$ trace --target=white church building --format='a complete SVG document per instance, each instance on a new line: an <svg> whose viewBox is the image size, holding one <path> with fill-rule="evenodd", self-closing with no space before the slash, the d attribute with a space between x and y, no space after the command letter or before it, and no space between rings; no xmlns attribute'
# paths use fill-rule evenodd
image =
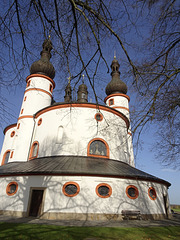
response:
<svg viewBox="0 0 180 240"><path fill-rule="evenodd" d="M73 101L71 95L71 86L69 82L65 90L65 96L62 102L54 102L52 96L55 85L54 79L55 71L53 65L49 62L51 55L52 44L50 40L44 40L41 59L33 63L30 70L30 74L26 79L27 83L17 123L7 126L4 131L4 139L0 159L0 214L21 217L39 217L45 219L54 219L101 220L122 220L124 212L139 213L143 219L157 219L169 217L170 211L168 193L169 182L146 173L135 168L132 141L132 136L130 128L129 105L130 98L127 94L127 85L120 79L119 64L115 57L111 65L112 77L105 89L107 95L104 100L104 105L88 102L88 90L84 82L80 85L77 94L77 101Z"/></svg>

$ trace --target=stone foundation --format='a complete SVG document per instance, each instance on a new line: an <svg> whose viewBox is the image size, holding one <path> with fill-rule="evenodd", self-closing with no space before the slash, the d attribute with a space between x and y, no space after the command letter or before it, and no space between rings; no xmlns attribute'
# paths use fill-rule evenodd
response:
<svg viewBox="0 0 180 240"><path fill-rule="evenodd" d="M69 213L51 212L45 212L39 216L37 217L41 219L56 220L64 220L71 221L69 220L86 221L123 221L123 216L120 214L113 214L87 213L88 214L82 213ZM15 211L0 210L0 215L15 217L28 217L28 216L27 212ZM142 220L158 220L167 218L165 214L141 214L142 218ZM169 215L169 218L171 218L171 215ZM137 219L135 218L131 217L133 218L131 219Z"/></svg>

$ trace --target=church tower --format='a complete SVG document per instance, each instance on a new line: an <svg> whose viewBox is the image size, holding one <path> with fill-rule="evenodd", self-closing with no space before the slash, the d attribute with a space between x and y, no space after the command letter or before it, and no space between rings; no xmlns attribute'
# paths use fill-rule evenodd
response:
<svg viewBox="0 0 180 240"><path fill-rule="evenodd" d="M7 127L4 132L5 133L5 137L3 145L2 152L6 149L9 149L8 160L6 155L2 156L4 161L12 162L14 158L19 161L24 161L28 160L30 152L31 142L34 132L33 134L35 123L34 114L43 108L50 106L52 101L52 96L53 90L55 86L53 79L55 75L55 70L53 66L50 62L52 46L50 39L46 39L42 45L43 49L41 52L41 59L33 63L30 69L30 75L26 79L27 83L18 119L17 124L12 125Z"/></svg>
<svg viewBox="0 0 180 240"><path fill-rule="evenodd" d="M111 68L112 70L111 74L112 78L111 80L106 87L105 91L106 91L107 96L104 100L105 104L110 107L120 112L128 118L128 119L130 123L129 108L129 103L130 99L128 95L126 95L127 91L127 87L125 83L120 79L120 73L119 69L120 65L118 61L114 55L114 58L111 64ZM127 132L127 142L126 147L127 145L127 150L126 150L129 160L129 164L133 166L134 166L134 158L132 140L132 136L131 129L130 126Z"/></svg>

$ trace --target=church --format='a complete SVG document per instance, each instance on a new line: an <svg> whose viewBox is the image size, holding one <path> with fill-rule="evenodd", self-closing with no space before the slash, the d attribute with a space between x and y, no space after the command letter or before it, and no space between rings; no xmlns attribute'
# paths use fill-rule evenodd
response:
<svg viewBox="0 0 180 240"><path fill-rule="evenodd" d="M130 98L127 94L127 86L120 78L119 63L114 56L111 66L111 79L105 89L106 94L103 105L95 103L88 102L88 90L84 81L79 85L76 102L72 100L72 92L70 79L66 87L64 99L60 102L55 102L52 96L55 85L54 79L56 71L50 61L52 46L50 39L44 41L40 60L36 61L31 65L30 74L26 79L26 86L17 123L7 126L4 130L4 140L1 152L0 161L0 214L21 217L36 217L44 219L74 220L122 220L125 212L140 214L142 219L158 219L170 217L170 210L168 194L169 182L139 170L135 168L134 161L131 129L130 125L129 104Z"/></svg>

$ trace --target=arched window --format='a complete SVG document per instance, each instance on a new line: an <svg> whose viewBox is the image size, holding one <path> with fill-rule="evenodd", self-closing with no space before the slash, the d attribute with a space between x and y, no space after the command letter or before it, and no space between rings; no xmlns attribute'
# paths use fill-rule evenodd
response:
<svg viewBox="0 0 180 240"><path fill-rule="evenodd" d="M109 158L109 149L108 145L103 139L97 138L92 140L91 140L88 145L88 149L87 154L89 156L97 156L95 157L99 156L105 158Z"/></svg>
<svg viewBox="0 0 180 240"><path fill-rule="evenodd" d="M38 156L39 144L36 140L32 145L30 152L29 160L30 158L30 160L36 158Z"/></svg>
<svg viewBox="0 0 180 240"><path fill-rule="evenodd" d="M10 156L10 150L8 150L4 153L1 165L7 164L9 160Z"/></svg>

